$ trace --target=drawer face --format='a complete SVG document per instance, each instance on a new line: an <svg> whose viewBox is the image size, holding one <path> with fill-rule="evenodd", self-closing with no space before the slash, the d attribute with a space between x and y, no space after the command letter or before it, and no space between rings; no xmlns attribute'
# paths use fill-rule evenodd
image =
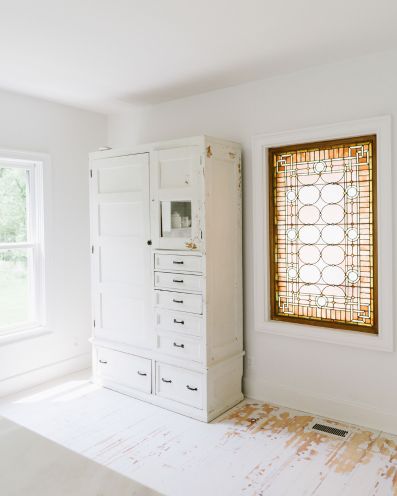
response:
<svg viewBox="0 0 397 496"><path fill-rule="evenodd" d="M108 380L126 387L132 388L147 393L151 394L151 360L133 355L104 348L97 348L97 371L99 376L104 380Z"/></svg>
<svg viewBox="0 0 397 496"><path fill-rule="evenodd" d="M203 408L203 402L205 383L205 376L200 373L191 371L181 368L157 362L156 365L156 394L162 397L170 399L197 408Z"/></svg>
<svg viewBox="0 0 397 496"><path fill-rule="evenodd" d="M178 334L173 334L161 334L157 335L157 349L159 352L164 353L177 358L181 358L201 362L203 358L203 344L202 339L198 338L185 336Z"/></svg>
<svg viewBox="0 0 397 496"><path fill-rule="evenodd" d="M155 326L157 331L166 331L179 332L190 335L197 336L203 336L203 319L201 316L189 314L187 313L162 309L155 309Z"/></svg>
<svg viewBox="0 0 397 496"><path fill-rule="evenodd" d="M160 288L169 289L177 291L193 291L200 292L202 289L202 276L198 275L176 273L162 272L155 272L155 287Z"/></svg>
<svg viewBox="0 0 397 496"><path fill-rule="evenodd" d="M156 306L166 309L193 313L198 314L202 314L202 296L197 294L178 293L178 292L161 291L157 290L155 293L155 298Z"/></svg>
<svg viewBox="0 0 397 496"><path fill-rule="evenodd" d="M194 272L202 272L202 257L200 256L177 254L163 254L155 253L155 270L181 271Z"/></svg>

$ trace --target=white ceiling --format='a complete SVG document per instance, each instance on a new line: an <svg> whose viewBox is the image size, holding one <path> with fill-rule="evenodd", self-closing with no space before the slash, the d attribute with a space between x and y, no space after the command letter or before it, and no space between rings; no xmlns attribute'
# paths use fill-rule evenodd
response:
<svg viewBox="0 0 397 496"><path fill-rule="evenodd" d="M397 0L114 0L0 0L0 88L19 92L103 112L119 111L134 105L156 103L315 65L397 47Z"/></svg>

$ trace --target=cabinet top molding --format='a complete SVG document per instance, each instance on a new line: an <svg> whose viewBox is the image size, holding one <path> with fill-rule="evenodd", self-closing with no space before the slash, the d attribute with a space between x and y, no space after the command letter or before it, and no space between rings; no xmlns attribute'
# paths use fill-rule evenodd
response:
<svg viewBox="0 0 397 496"><path fill-rule="evenodd" d="M189 137L179 139L160 141L138 145L132 145L132 146L92 152L89 155L90 160L94 160L126 155L140 153L146 153L171 148L190 146L205 146L208 141L215 143L227 145L228 147L232 146L239 150L241 149L241 145L235 142L212 137L205 135L201 135L197 136Z"/></svg>

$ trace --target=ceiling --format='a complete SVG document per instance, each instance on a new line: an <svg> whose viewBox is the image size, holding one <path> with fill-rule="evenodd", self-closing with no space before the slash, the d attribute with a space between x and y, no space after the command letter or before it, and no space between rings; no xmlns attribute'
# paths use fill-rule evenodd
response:
<svg viewBox="0 0 397 496"><path fill-rule="evenodd" d="M316 65L397 47L397 1L391 0L107 0L0 0L0 88L19 92L105 113L115 112L141 105L157 103Z"/></svg>

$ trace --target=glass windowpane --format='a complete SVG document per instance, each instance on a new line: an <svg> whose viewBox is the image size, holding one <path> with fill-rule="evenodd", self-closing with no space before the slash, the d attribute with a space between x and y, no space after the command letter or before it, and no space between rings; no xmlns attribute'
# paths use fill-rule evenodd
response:
<svg viewBox="0 0 397 496"><path fill-rule="evenodd" d="M27 171L22 168L0 167L0 242L10 243L11 242L23 242L27 241L27 200L28 188Z"/></svg>
<svg viewBox="0 0 397 496"><path fill-rule="evenodd" d="M161 223L162 221L161 229L162 237L177 238L191 238L191 232L192 219L191 210L191 201L161 201Z"/></svg>
<svg viewBox="0 0 397 496"><path fill-rule="evenodd" d="M31 278L30 274L31 270L31 249L10 249L8 250L0 250L0 329L6 327L10 327L25 323L32 320L31 311L31 293L30 289L31 283Z"/></svg>

